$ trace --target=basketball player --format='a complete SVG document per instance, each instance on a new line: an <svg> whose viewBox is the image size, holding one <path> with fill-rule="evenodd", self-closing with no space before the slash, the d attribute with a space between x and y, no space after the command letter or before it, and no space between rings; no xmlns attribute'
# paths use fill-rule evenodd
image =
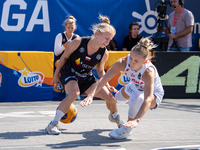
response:
<svg viewBox="0 0 200 150"><path fill-rule="evenodd" d="M77 37L79 37L79 35L75 34L74 33L74 32L76 28L76 19L72 16L71 16L64 21L65 31L63 33L59 33L56 37L55 39L54 50L55 57L54 61L55 69L56 67L58 62L60 58L64 52L67 46L71 41Z"/></svg>
<svg viewBox="0 0 200 150"><path fill-rule="evenodd" d="M71 104L75 101L80 94L84 93L88 94L91 90L96 81L91 71L96 65L97 72L100 79L105 73L104 70L104 65L108 58L108 52L105 47L109 44L110 41L116 33L116 31L113 26L111 26L108 18L100 15L100 19L102 19L104 23L100 23L92 26L92 28L94 35L90 37L79 37L73 40L67 47L64 53L61 57L60 61L56 69L53 80L54 86L57 87L59 81L64 86L65 90L69 95L63 99L57 108L55 117L53 121L51 121L45 130L48 134L52 134L57 135L61 133L58 129L57 125L61 118L67 113L69 109ZM117 111L116 101L112 94L108 91L109 84L106 85L94 96L104 99L106 102L107 107L110 111L109 118L111 122L115 122L119 126L123 124L123 122L120 117ZM59 79L59 74L62 76Z"/></svg>
<svg viewBox="0 0 200 150"><path fill-rule="evenodd" d="M149 108L150 109L154 109L158 107L162 100L164 93L163 87L162 87L159 75L155 67L148 59L149 50L156 47L148 38L142 38L137 45L133 47L129 55L118 60L116 62L113 66L94 87L88 96L82 101L80 103L81 106L85 106L92 103L92 99L96 91L97 92L110 80L120 71L124 71L127 76L131 82L118 91L115 95L115 100L116 98L117 103L127 103L128 101L129 106L128 117L128 121L120 128L113 130L109 133L109 136L115 139L123 139L131 135L133 128L137 127L138 124Z"/></svg>

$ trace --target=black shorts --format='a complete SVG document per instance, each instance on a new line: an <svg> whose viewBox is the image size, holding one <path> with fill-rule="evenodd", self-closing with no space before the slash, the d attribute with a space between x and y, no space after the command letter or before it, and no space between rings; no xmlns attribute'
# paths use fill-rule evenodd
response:
<svg viewBox="0 0 200 150"><path fill-rule="evenodd" d="M76 76L72 73L68 73L64 75L61 75L60 79L61 83L63 86L63 88L65 84L66 85L69 81L74 80L78 82L79 89L80 91L80 95L84 93L92 84L96 82L97 79L92 75L90 75L84 78Z"/></svg>

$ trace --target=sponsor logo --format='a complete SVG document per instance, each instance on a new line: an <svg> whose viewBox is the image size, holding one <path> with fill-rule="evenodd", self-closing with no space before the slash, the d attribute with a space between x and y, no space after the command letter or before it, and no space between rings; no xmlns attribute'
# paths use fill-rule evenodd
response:
<svg viewBox="0 0 200 150"><path fill-rule="evenodd" d="M99 53L96 57L97 60L100 60L101 59L101 55Z"/></svg>
<svg viewBox="0 0 200 150"><path fill-rule="evenodd" d="M62 42L65 43L67 40L63 38Z"/></svg>
<svg viewBox="0 0 200 150"><path fill-rule="evenodd" d="M94 68L90 66L85 64L82 64L82 67L88 69L92 69Z"/></svg>
<svg viewBox="0 0 200 150"><path fill-rule="evenodd" d="M78 72L72 68L71 67L71 72L75 74L75 75L83 78L88 76L90 73L84 73L82 74Z"/></svg>
<svg viewBox="0 0 200 150"><path fill-rule="evenodd" d="M138 74L138 79L141 80L141 73Z"/></svg>
<svg viewBox="0 0 200 150"><path fill-rule="evenodd" d="M22 74L21 75L18 81L19 86L23 87L27 87L36 86L36 87L38 86L42 86L43 80L44 82L44 77L43 73L39 72L30 72L26 70L26 68L23 69L25 70L18 71Z"/></svg>
<svg viewBox="0 0 200 150"><path fill-rule="evenodd" d="M79 58L75 60L75 64L78 66L79 66L83 63L79 60L81 59Z"/></svg>
<svg viewBox="0 0 200 150"><path fill-rule="evenodd" d="M133 17L141 20L139 23L139 25L141 25L140 31L139 34L144 31L145 32L149 34L153 34L157 32L156 28L157 24L157 19L158 13L156 11L152 11L150 8L150 4L149 1L151 0L145 0L147 11L148 12L146 12L142 15L137 12L136 11L132 12L132 15Z"/></svg>
<svg viewBox="0 0 200 150"><path fill-rule="evenodd" d="M121 85L125 85L129 83L130 81L130 80L123 71L121 71L121 75L118 80L118 83Z"/></svg>
<svg viewBox="0 0 200 150"><path fill-rule="evenodd" d="M81 62L80 58L79 58L75 60L75 64L78 66L82 65L83 68L88 69L92 69L94 68L86 64L83 64L83 62ZM91 58L88 57L87 59L86 57L84 58L88 60L86 61L90 61Z"/></svg>
<svg viewBox="0 0 200 150"><path fill-rule="evenodd" d="M85 50L82 46L79 50L82 54Z"/></svg>

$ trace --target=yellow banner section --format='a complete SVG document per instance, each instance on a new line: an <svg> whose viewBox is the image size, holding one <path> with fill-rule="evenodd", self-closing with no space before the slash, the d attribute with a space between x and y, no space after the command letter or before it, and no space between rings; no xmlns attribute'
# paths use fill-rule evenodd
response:
<svg viewBox="0 0 200 150"><path fill-rule="evenodd" d="M119 58L124 57L126 57L129 53L130 55L130 51L109 51L109 57L106 63L105 64L105 68L107 72ZM118 80L121 74L121 72L118 73L118 74L109 81L109 84L114 87L116 87L118 84Z"/></svg>
<svg viewBox="0 0 200 150"><path fill-rule="evenodd" d="M54 53L52 52L31 51L30 51L0 51L0 64L4 65L7 68L9 68L16 71L23 71L23 73L26 72L41 72L43 75L44 73L45 80L44 78L44 83L51 85L52 84L51 81L53 77L53 67Z"/></svg>

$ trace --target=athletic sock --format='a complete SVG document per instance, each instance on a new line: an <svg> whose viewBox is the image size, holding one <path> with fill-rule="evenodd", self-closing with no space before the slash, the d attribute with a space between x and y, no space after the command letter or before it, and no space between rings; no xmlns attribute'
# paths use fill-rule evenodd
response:
<svg viewBox="0 0 200 150"><path fill-rule="evenodd" d="M118 111L114 113L111 113L114 119L115 118L116 118L118 114Z"/></svg>
<svg viewBox="0 0 200 150"><path fill-rule="evenodd" d="M57 109L56 112L56 114L54 118L53 123L55 121L59 122L61 118L65 115L62 111Z"/></svg>

